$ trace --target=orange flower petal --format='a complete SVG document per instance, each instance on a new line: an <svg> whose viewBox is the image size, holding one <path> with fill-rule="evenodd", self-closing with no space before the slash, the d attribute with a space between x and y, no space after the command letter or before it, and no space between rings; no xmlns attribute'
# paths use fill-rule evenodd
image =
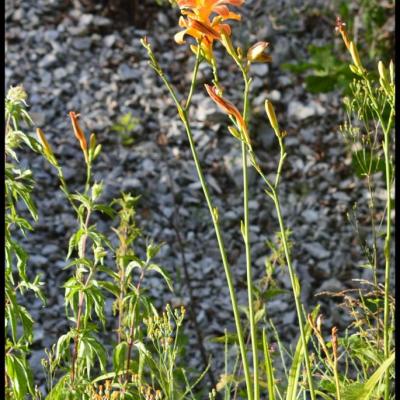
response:
<svg viewBox="0 0 400 400"><path fill-rule="evenodd" d="M212 88L212 86L205 84L205 89L206 87L207 92L212 99L223 111L229 115L234 117L236 120L239 126L244 129L245 128L245 124L242 116L238 109L229 101L225 99L218 95L216 91L217 89L214 85Z"/></svg>
<svg viewBox="0 0 400 400"><path fill-rule="evenodd" d="M197 31L201 32L207 37L210 39L218 39L220 38L220 34L214 29L210 26L200 21L194 20L190 20L189 25L190 23L190 27Z"/></svg>
<svg viewBox="0 0 400 400"><path fill-rule="evenodd" d="M70 111L69 115L72 123L74 133L80 144L82 150L84 154L86 162L88 160L87 147L87 142L83 132L78 122L78 117L75 112Z"/></svg>

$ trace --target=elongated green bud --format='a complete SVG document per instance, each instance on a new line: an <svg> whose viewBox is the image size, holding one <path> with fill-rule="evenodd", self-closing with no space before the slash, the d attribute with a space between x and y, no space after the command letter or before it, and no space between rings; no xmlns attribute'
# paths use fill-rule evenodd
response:
<svg viewBox="0 0 400 400"><path fill-rule="evenodd" d="M382 61L379 61L378 64L378 70L380 78L384 81L388 82L388 76L387 71Z"/></svg>
<svg viewBox="0 0 400 400"><path fill-rule="evenodd" d="M270 123L277 136L280 136L279 124L278 123L275 112L274 108L271 102L267 99L265 102L265 109Z"/></svg>
<svg viewBox="0 0 400 400"><path fill-rule="evenodd" d="M52 155L53 153L53 152L45 136L43 131L39 128L37 128L36 131L38 139L42 146L45 153L46 154Z"/></svg>
<svg viewBox="0 0 400 400"><path fill-rule="evenodd" d="M230 37L223 33L221 36L221 42L226 49L228 53L228 54L236 56L236 53L231 40Z"/></svg>
<svg viewBox="0 0 400 400"><path fill-rule="evenodd" d="M389 64L389 68L390 80L391 84L394 85L394 72L395 74L394 68L394 64L392 60L391 60Z"/></svg>
<svg viewBox="0 0 400 400"><path fill-rule="evenodd" d="M91 133L90 138L89 144L89 148L92 150L94 149L96 145L96 141L95 134L93 133Z"/></svg>
<svg viewBox="0 0 400 400"><path fill-rule="evenodd" d="M384 65L382 61L379 61L378 64L378 70L380 79L379 80L381 86L385 91L388 95L390 92L390 86L388 74L387 70Z"/></svg>
<svg viewBox="0 0 400 400"><path fill-rule="evenodd" d="M361 71L363 70L363 69L358 52L356 46L355 46L353 41L351 41L349 46L349 50L353 60L354 65Z"/></svg>

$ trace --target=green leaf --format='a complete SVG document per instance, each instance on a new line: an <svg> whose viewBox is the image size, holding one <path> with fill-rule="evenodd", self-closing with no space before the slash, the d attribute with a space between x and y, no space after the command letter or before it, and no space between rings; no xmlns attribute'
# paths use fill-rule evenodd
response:
<svg viewBox="0 0 400 400"><path fill-rule="evenodd" d="M111 282L105 281L98 281L99 286L103 288L112 294L116 297L118 297L120 293L120 289L119 286Z"/></svg>
<svg viewBox="0 0 400 400"><path fill-rule="evenodd" d="M282 294L286 294L290 291L284 289L276 288L270 288L265 291L266 292L261 293L262 299L266 301L270 300L275 297Z"/></svg>
<svg viewBox="0 0 400 400"><path fill-rule="evenodd" d="M267 379L268 395L269 395L268 399L271 400L275 400L275 382L274 373L271 355L270 354L270 350L268 342L265 327L263 330L262 337L263 343L264 359L266 375Z"/></svg>
<svg viewBox="0 0 400 400"><path fill-rule="evenodd" d="M227 343L231 345L233 344L237 344L239 343L237 334L229 332L222 336L216 337L211 338L210 341L216 343L223 343L223 344Z"/></svg>
<svg viewBox="0 0 400 400"><path fill-rule="evenodd" d="M145 263L139 259L136 259L132 261L127 265L125 272L126 277L129 277L132 271L137 268L138 269L142 269L145 267Z"/></svg>
<svg viewBox="0 0 400 400"><path fill-rule="evenodd" d="M295 73L299 74L304 72L315 67L316 66L312 63L306 62L301 62L297 63L283 63L281 66L282 69L285 70Z"/></svg>
<svg viewBox="0 0 400 400"><path fill-rule="evenodd" d="M72 338L72 332L68 332L68 333L61 336L59 338L57 342L55 355L56 359L56 360L60 360L65 356L63 355L68 354L69 345Z"/></svg>
<svg viewBox="0 0 400 400"><path fill-rule="evenodd" d="M320 396L324 400L335 400L334 398L318 390L315 390L315 393Z"/></svg>
<svg viewBox="0 0 400 400"><path fill-rule="evenodd" d="M156 264L151 264L148 266L148 270L152 270L158 272L164 279L167 284L168 287L171 292L174 292L172 284L172 281L168 274L158 265Z"/></svg>
<svg viewBox="0 0 400 400"><path fill-rule="evenodd" d="M29 368L26 360L20 358L11 354L7 354L5 362L6 366L6 372L10 379L12 384L13 393L16 400L24 400L25 396L29 393L33 394L33 386L31 377L28 371Z"/></svg>
<svg viewBox="0 0 400 400"><path fill-rule="evenodd" d="M113 355L113 365L116 375L117 373L125 368L126 361L128 350L128 344L125 342L121 342L115 347Z"/></svg>
<svg viewBox="0 0 400 400"><path fill-rule="evenodd" d="M159 245L153 244L155 243L150 243L147 247L146 251L147 259L148 261L152 259L157 255L159 251L162 246L161 244Z"/></svg>
<svg viewBox="0 0 400 400"><path fill-rule="evenodd" d="M365 177L365 175L369 173L373 174L379 172L385 174L385 159L376 157L371 151L361 149L352 153L352 165L358 177L361 178Z"/></svg>
<svg viewBox="0 0 400 400"><path fill-rule="evenodd" d="M303 360L306 349L304 349L301 336L300 335L297 343L295 352L292 360L292 364L289 373L289 377L287 387L286 400L297 400L297 389L300 373L301 364ZM306 322L304 328L305 341L307 345L311 335L311 327L308 322ZM317 305L312 312L313 319L315 319L317 314L319 310L319 305Z"/></svg>
<svg viewBox="0 0 400 400"><path fill-rule="evenodd" d="M110 217L113 218L115 214L114 210L110 207L106 205L102 204L95 204L93 208L94 210L102 212L104 214L105 214Z"/></svg>
<svg viewBox="0 0 400 400"><path fill-rule="evenodd" d="M334 75L316 76L318 75L310 75L305 78L306 88L311 93L326 93L334 90L337 85L338 81L336 76Z"/></svg>
<svg viewBox="0 0 400 400"><path fill-rule="evenodd" d="M342 400L369 400L376 386L387 370L391 365L394 361L395 357L395 353L392 353L392 355L382 363L378 369L371 375L367 382L363 383L357 382L346 386L342 396Z"/></svg>
<svg viewBox="0 0 400 400"><path fill-rule="evenodd" d="M23 328L23 336L28 342L32 342L33 338L33 324L34 322L31 316L25 307L19 306L19 313Z"/></svg>

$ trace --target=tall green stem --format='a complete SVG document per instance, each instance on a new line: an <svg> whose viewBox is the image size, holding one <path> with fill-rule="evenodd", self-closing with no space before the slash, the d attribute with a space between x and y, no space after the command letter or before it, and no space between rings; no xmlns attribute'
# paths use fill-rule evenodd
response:
<svg viewBox="0 0 400 400"><path fill-rule="evenodd" d="M244 200L243 204L244 210L244 222L243 237L245 246L246 260L247 290L248 290L249 318L253 360L254 390L254 396L255 400L259 400L260 396L259 383L259 365L257 345L257 335L254 309L253 302L254 295L253 292L253 284L251 264L251 250L250 241L249 218L249 209L248 204L249 200L248 185L247 147L246 143L242 141L242 159L243 181L243 186ZM243 118L245 122L247 122L248 116L248 109L249 103L248 99L250 84L246 73L244 72L245 85L244 96L244 103Z"/></svg>
<svg viewBox="0 0 400 400"><path fill-rule="evenodd" d="M283 162L286 157L284 145L282 138L278 138L281 150L280 154L280 158L277 170L277 174L274 186L264 174L259 166L256 162L254 153L251 153L253 166L254 166L268 187L266 192L273 200L277 214L285 256L288 267L295 304L299 325L301 339L304 350L304 357L311 400L316 400L316 397L312 377L311 366L307 349L307 342L305 338L304 325L304 321L303 317L300 297L301 293L297 277L292 264L289 249L288 240L280 206L279 196L277 190L281 174Z"/></svg>
<svg viewBox="0 0 400 400"><path fill-rule="evenodd" d="M387 197L386 199L387 203L386 207L387 211L386 233L384 249L385 261L385 272L384 307L384 351L385 359L388 359L390 354L389 309L390 272L390 253L391 231L391 212L392 208L391 203L391 189L390 154L390 120L388 126L384 134L384 147L385 169ZM385 375L385 400L389 400L389 372L387 371Z"/></svg>
<svg viewBox="0 0 400 400"><path fill-rule="evenodd" d="M311 369L308 351L307 350L307 343L305 337L303 316L302 312L300 294L300 289L295 271L294 270L291 260L285 228L281 212L280 204L278 194L274 188L272 193L272 197L274 202L278 218L282 239L286 260L288 267L295 303L296 310L299 323L299 326L302 343L304 350L304 356L309 387L310 394L312 400L316 400L312 378Z"/></svg>
<svg viewBox="0 0 400 400"><path fill-rule="evenodd" d="M227 258L224 242L222 237L217 209L213 207L207 184L204 177L199 161L190 126L188 121L186 112L181 113L184 115L183 121L190 145L197 172L212 219L224 268L225 273L228 285L238 338L243 367L247 389L248 396L248 400L253 400L253 392L251 386L251 380L242 326L240 319L239 309L234 287L232 273Z"/></svg>

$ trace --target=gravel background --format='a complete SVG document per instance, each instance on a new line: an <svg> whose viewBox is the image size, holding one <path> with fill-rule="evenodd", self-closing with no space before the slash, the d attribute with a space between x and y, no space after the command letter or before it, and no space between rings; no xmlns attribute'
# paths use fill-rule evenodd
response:
<svg viewBox="0 0 400 400"><path fill-rule="evenodd" d="M101 4L93 10L83 2L54 0L10 1L6 2L6 87L22 83L29 93L30 111L37 125L42 127L61 162L68 182L73 189L83 188L83 158L71 130L67 113L72 110L81 113L81 122L86 132L95 132L104 149L94 168L96 178L105 181L104 201L110 200L122 190L142 195L138 208L138 222L148 236L165 243L158 259L175 280L175 294L168 293L165 284L156 276L149 276L145 284L160 306L165 301L190 306L187 281L184 277L182 253L190 275L190 281L197 306L194 310L204 339L204 345L215 361L213 370L216 377L221 373L223 348L208 339L234 329L230 303L211 221L203 199L183 127L176 116L172 102L157 76L148 66L146 54L139 41L144 35L148 37L161 64L179 92L184 95L193 64L189 46L177 46L172 39L177 29L178 10L141 5L136 27ZM306 58L308 44L340 43L333 30L335 12L331 1L259 1L246 1L242 10L243 20L235 26L236 39L246 46L262 39L271 42L272 65L254 65L252 93L253 118L250 131L265 171L273 172L279 155L276 140L266 120L263 105L266 96L275 103L279 120L288 133L286 140L288 157L284 167L281 188L282 209L286 223L292 231L294 263L302 283L303 297L309 309L317 302L316 293L323 290L338 290L353 286L352 278L369 278L369 271L356 267L362 262L355 232L345 215L358 200L360 216L367 215L366 189L352 173L351 163L338 128L344 117L338 92L313 95L306 92L302 77L283 70L280 64ZM30 263L32 272L42 272L48 305L45 309L36 299L27 304L36 322L36 337L31 362L43 390L43 373L39 361L43 354L43 348L52 345L69 327L64 315L63 285L70 271L63 271L69 234L76 228L75 219L60 191L54 171L39 157L28 153L22 162L31 165L37 180L35 196L41 214L34 233L23 242L31 254ZM239 228L242 211L240 146L225 129L226 118L200 89L193 98L192 118L194 135L203 167L222 220L224 235L235 276L241 304L246 303L244 250ZM250 169L251 193L250 210L254 276L263 277L265 257L269 251L265 243L278 228L272 204L264 193L261 180ZM268 310L285 342L290 343L298 335L294 307L291 295L282 295L268 303ZM135 144L123 147L120 135L110 129L121 115L128 112L141 120L133 135ZM222 60L225 67L220 77L230 99L238 99L242 88L238 73L228 60ZM327 326L345 327L346 320L331 299L320 297ZM189 340L187 362L195 369L203 368L193 327L189 320L186 327ZM276 277L282 288L290 289L287 272L279 271ZM200 71L200 82L210 82L211 70L204 64ZM109 232L110 222L99 218L99 230ZM385 193L379 188L378 195L382 199ZM361 233L368 234L366 223Z"/></svg>

